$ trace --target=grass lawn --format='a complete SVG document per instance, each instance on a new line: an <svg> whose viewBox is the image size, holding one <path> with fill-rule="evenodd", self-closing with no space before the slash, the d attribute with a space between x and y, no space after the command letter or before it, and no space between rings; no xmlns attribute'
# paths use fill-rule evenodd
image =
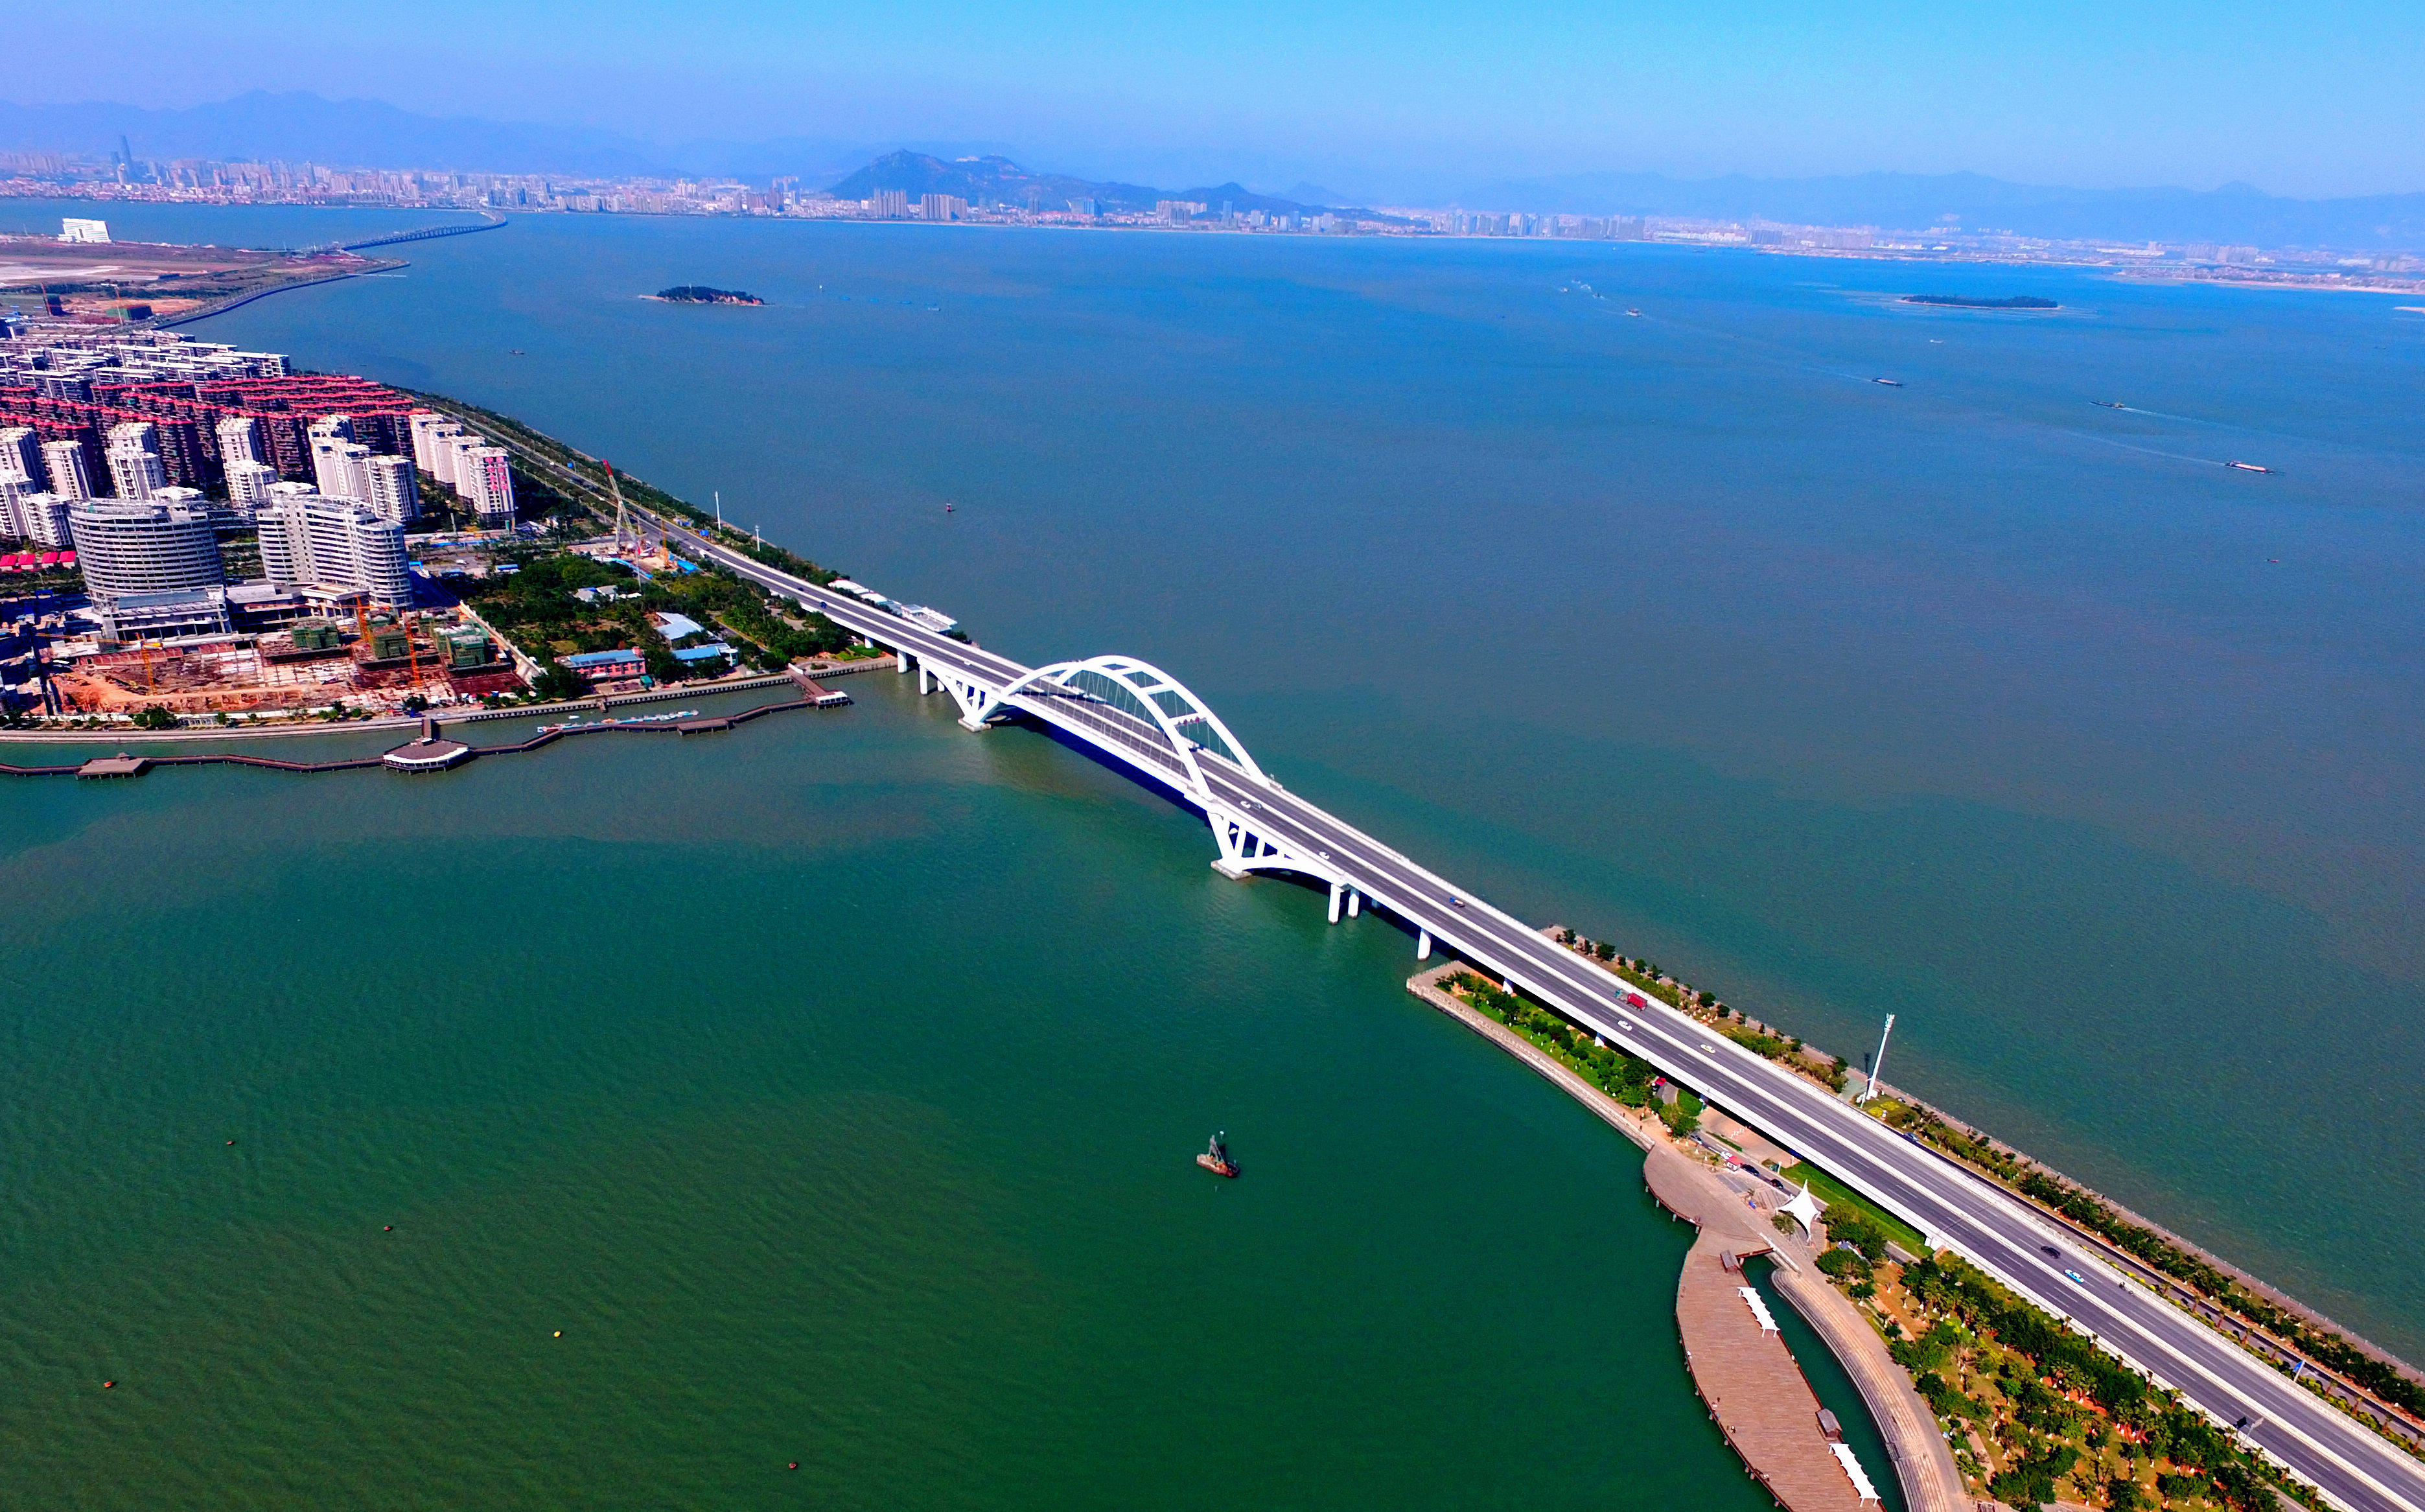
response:
<svg viewBox="0 0 2425 1512"><path fill-rule="evenodd" d="M1914 1255L1925 1256L1928 1252L1923 1236L1913 1226L1863 1197L1830 1173L1807 1163L1799 1163L1780 1173L1786 1181L1799 1185L1806 1182L1815 1196L1831 1207L1840 1203L1875 1221L1890 1237Z"/></svg>

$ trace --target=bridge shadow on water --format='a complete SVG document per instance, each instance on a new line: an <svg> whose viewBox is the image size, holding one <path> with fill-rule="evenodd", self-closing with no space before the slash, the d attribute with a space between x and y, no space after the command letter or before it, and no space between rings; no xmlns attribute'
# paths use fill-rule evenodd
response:
<svg viewBox="0 0 2425 1512"><path fill-rule="evenodd" d="M1176 787L1148 771L1116 758L1108 751L1059 727L1012 709L997 721L1003 728L1016 728L1040 736L1162 799L1174 810L1200 825L1208 823L1203 812ZM1305 891L1326 901L1330 885L1318 878L1293 871L1260 871L1254 876ZM1380 918L1412 941L1420 933L1417 927L1366 895L1363 901L1363 914Z"/></svg>

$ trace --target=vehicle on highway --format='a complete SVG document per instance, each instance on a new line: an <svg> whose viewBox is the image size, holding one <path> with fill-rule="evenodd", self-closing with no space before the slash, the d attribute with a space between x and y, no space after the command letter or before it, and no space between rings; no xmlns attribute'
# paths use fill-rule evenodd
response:
<svg viewBox="0 0 2425 1512"><path fill-rule="evenodd" d="M2075 1270L2065 1269L2063 1274L2071 1280L2083 1286L2087 1284L2084 1278Z"/></svg>
<svg viewBox="0 0 2425 1512"><path fill-rule="evenodd" d="M2040 1245L2040 1248L2044 1254L2049 1257L2059 1258L2060 1252L2055 1247L2048 1245Z"/></svg>

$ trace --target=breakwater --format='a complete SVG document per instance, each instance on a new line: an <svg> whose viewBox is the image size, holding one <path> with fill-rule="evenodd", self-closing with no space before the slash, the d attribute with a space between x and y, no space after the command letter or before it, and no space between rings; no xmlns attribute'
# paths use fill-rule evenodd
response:
<svg viewBox="0 0 2425 1512"><path fill-rule="evenodd" d="M105 758L81 764L26 765L0 763L0 775L17 777L74 776L135 776L153 766L238 765L301 774L313 774L395 765L385 753L317 763L302 763L225 752ZM734 728L768 715L820 706L816 698L810 698L759 706L731 715L698 720L656 719L549 727L525 741L494 746L464 748L472 758L532 752L571 736L607 732L687 734Z"/></svg>

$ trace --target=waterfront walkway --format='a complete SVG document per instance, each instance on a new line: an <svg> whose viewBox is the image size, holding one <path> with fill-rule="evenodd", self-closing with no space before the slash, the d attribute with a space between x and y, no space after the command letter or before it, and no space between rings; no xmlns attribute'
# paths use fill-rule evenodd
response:
<svg viewBox="0 0 2425 1512"><path fill-rule="evenodd" d="M1712 1418L1752 1474L1791 1512L1858 1512L1864 1500L1822 1428L1819 1402L1780 1335L1747 1296L1743 1263L1772 1250L1773 1232L1761 1232L1759 1214L1703 1166L1663 1143L1647 1152L1645 1180L1662 1207L1698 1227L1698 1237L1683 1262L1675 1308L1688 1367Z"/></svg>

